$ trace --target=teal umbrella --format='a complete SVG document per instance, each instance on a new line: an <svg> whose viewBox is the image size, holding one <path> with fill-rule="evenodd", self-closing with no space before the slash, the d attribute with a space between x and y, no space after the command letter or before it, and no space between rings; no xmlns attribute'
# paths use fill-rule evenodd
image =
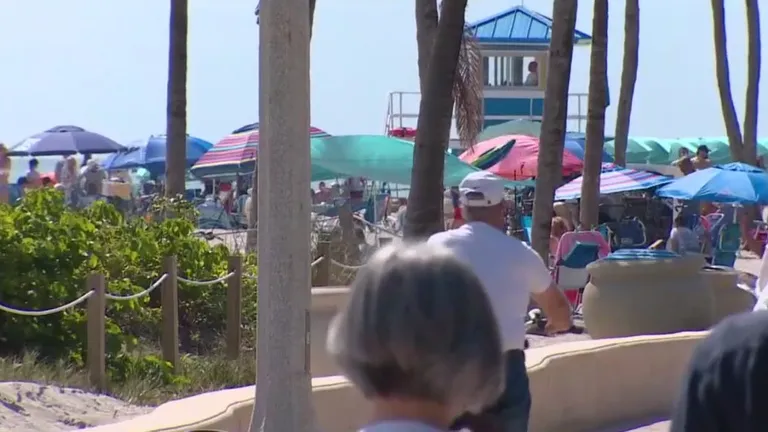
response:
<svg viewBox="0 0 768 432"><path fill-rule="evenodd" d="M347 136L335 136L311 139L312 167L352 177L363 177L376 181L404 184L411 184L411 176L414 146L413 142L391 137L371 135L351 135ZM445 169L443 183L447 186L457 186L466 175L480 170L468 164L446 151L444 155ZM530 182L521 182L507 181L509 188L530 186Z"/></svg>
<svg viewBox="0 0 768 432"><path fill-rule="evenodd" d="M487 127L477 136L477 141L480 142L506 135L524 135L539 138L541 131L541 122L530 120L512 120L502 123Z"/></svg>

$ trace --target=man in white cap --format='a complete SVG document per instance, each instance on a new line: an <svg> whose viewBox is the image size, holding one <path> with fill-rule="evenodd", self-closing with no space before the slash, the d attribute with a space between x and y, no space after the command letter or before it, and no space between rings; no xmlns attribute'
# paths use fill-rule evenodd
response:
<svg viewBox="0 0 768 432"><path fill-rule="evenodd" d="M530 298L534 299L548 317L547 330L551 333L566 331L572 327L571 309L567 300L554 283L548 270L540 257L528 245L504 233L505 215L503 203L505 195L504 180L488 172L481 171L469 174L460 184L459 192L463 215L467 223L459 228L435 234L429 239L427 243L439 244L452 250L454 254L471 267L482 282L493 307L500 330L507 363L507 373L505 391L495 405L487 408L483 415L491 416L504 432L527 432L531 401L524 354L525 334L525 318Z"/></svg>

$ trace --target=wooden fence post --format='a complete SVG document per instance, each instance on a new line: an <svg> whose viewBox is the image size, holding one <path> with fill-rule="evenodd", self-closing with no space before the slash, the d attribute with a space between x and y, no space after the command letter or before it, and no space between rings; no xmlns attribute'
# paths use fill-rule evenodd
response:
<svg viewBox="0 0 768 432"><path fill-rule="evenodd" d="M162 285L161 301L162 315L162 327L161 338L163 359L171 364L174 371L178 371L179 363L179 329L178 306L177 258L174 256L168 256L163 258L163 271L167 276Z"/></svg>
<svg viewBox="0 0 768 432"><path fill-rule="evenodd" d="M317 243L317 256L323 258L312 270L315 276L312 285L314 287L330 286L331 272L330 242L324 242L322 241Z"/></svg>
<svg viewBox="0 0 768 432"><path fill-rule="evenodd" d="M106 291L104 274L89 274L86 283L86 287L88 291L93 291L94 293L87 301L87 364L91 384L100 391L105 391L107 386L106 371L106 356L105 325Z"/></svg>
<svg viewBox="0 0 768 432"><path fill-rule="evenodd" d="M242 296L243 258L239 255L229 256L228 273L234 273L227 281L226 332L226 350L227 358L231 360L236 360L239 356L240 351L242 334L241 330L242 314Z"/></svg>

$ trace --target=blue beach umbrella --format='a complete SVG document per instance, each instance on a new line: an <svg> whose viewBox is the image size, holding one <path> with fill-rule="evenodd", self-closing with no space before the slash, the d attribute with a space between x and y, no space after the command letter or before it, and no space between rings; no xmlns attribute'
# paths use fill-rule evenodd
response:
<svg viewBox="0 0 768 432"><path fill-rule="evenodd" d="M768 175L765 171L746 164L737 162L713 167L698 171L678 179L657 190L657 196L685 200L706 201L720 203L743 204L768 204Z"/></svg>
<svg viewBox="0 0 768 432"><path fill-rule="evenodd" d="M129 144L126 150L118 153L113 154L107 157L102 164L107 170L126 169L141 167L145 168L154 175L165 173L166 159L167 140L165 135L153 135L145 139L135 141ZM186 145L186 167L189 168L213 146L213 144L197 137L187 136Z"/></svg>

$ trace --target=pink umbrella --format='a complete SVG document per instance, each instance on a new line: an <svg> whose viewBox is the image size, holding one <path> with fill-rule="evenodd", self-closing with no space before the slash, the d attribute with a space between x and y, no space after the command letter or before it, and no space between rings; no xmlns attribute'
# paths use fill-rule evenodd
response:
<svg viewBox="0 0 768 432"><path fill-rule="evenodd" d="M522 135L506 135L487 140L477 144L471 149L466 150L460 157L462 161L472 164L485 153L503 146L513 139L515 142L512 148L503 159L491 167L487 171L511 180L520 180L532 178L537 176L537 168L539 149L539 138ZM564 149L563 156L563 175L568 175L580 172L583 167L583 160Z"/></svg>

